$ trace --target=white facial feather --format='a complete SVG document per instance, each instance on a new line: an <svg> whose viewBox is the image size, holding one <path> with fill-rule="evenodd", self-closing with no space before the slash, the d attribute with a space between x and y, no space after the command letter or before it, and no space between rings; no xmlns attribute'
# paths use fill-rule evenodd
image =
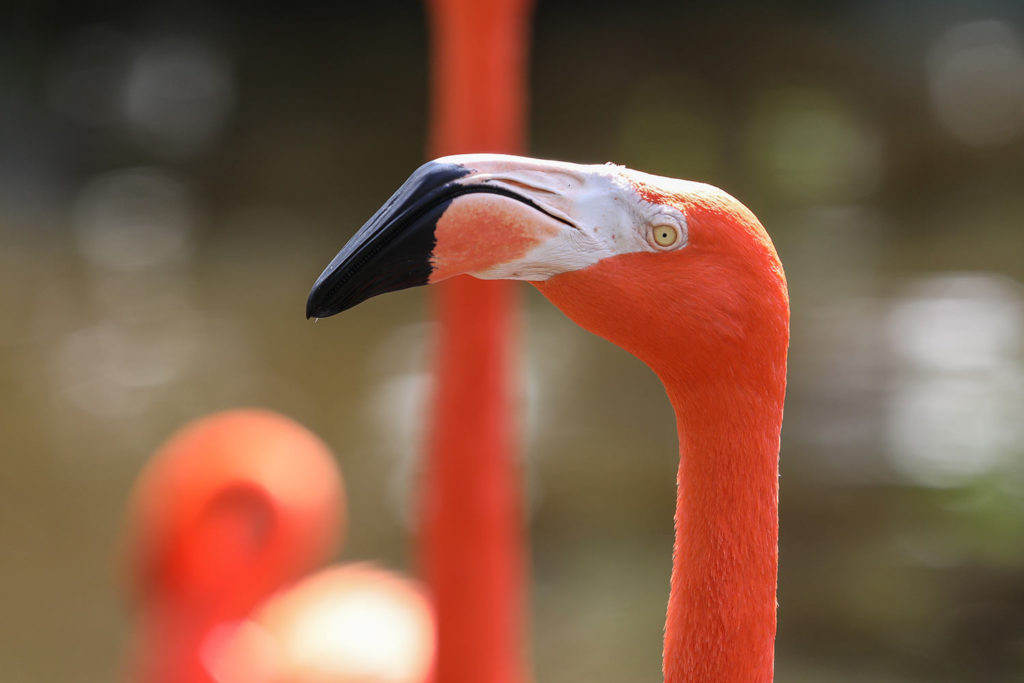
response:
<svg viewBox="0 0 1024 683"><path fill-rule="evenodd" d="M541 281L563 272L580 270L614 255L645 251L665 251L684 247L686 243L686 218L677 208L650 204L641 197L628 177L628 169L613 165L584 165L503 155L452 155L437 161L463 165L474 172L456 182L466 185L492 184L517 193L531 200L546 213L562 221L559 231L521 258L472 274L482 279L513 279ZM658 225L670 225L678 232L678 240L669 247L658 246L653 240L653 228ZM655 181L661 180L653 176L644 176Z"/></svg>

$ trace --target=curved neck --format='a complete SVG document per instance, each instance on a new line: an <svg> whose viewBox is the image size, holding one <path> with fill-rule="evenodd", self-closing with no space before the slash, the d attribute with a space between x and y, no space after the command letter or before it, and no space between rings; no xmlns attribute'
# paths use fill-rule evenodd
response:
<svg viewBox="0 0 1024 683"><path fill-rule="evenodd" d="M778 454L785 380L785 347L780 357L753 359L747 355L728 379L696 386L662 377L676 413L680 447L673 567L664 648L664 673L666 682L764 683L772 680L776 623L776 586L778 549Z"/></svg>
<svg viewBox="0 0 1024 683"><path fill-rule="evenodd" d="M693 196L687 214L693 228L687 248L668 253L624 253L535 284L541 292L581 326L610 340L647 363L661 378L676 412L680 446L675 550L665 638L664 671L668 683L765 683L773 678L778 522L778 458L789 332L788 296L783 271L768 236L752 214L726 195Z"/></svg>

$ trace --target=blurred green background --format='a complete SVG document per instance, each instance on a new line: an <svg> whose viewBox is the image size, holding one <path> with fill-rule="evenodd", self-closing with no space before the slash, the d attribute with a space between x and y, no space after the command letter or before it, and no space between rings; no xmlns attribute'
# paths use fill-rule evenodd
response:
<svg viewBox="0 0 1024 683"><path fill-rule="evenodd" d="M271 406L312 427L335 449L349 486L352 526L344 555L408 569L409 492L430 355L429 303L422 289L390 295L315 326L302 319L307 288L344 241L422 160L427 126L427 41L423 10L417 3L138 3L86 0L75 5L13 2L0 9L0 540L0 681L109 681L115 679L131 620L118 584L117 550L125 496L148 455L181 423L208 411L242 405ZM663 3L539 1L534 22L530 154L583 162L613 161L651 172L710 181L738 196L758 214L775 239L790 279L793 309L790 385L783 436L778 681L1024 681L1024 28L1024 4L1007 0ZM656 378L639 361L575 327L525 285L523 404L533 557L532 654L537 681L657 681L670 558L676 447L671 411Z"/></svg>

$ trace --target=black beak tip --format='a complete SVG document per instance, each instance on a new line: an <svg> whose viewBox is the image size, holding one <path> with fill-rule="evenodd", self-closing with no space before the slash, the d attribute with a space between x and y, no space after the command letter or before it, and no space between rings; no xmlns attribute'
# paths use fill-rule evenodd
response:
<svg viewBox="0 0 1024 683"><path fill-rule="evenodd" d="M352 238L334 258L315 283L306 301L306 319L327 317L349 309L371 297L384 293L428 284L432 270L431 259L435 245L434 229L438 220L456 195L464 189L454 182L472 172L462 165L434 161L421 166Z"/></svg>
<svg viewBox="0 0 1024 683"><path fill-rule="evenodd" d="M306 319L316 319L329 317L345 310L351 307L335 302L333 304L325 294L327 289L318 282L309 293L306 304Z"/></svg>
<svg viewBox="0 0 1024 683"><path fill-rule="evenodd" d="M326 317L321 314L318 303L315 301L313 292L311 292L306 303L306 319L317 319L321 317Z"/></svg>

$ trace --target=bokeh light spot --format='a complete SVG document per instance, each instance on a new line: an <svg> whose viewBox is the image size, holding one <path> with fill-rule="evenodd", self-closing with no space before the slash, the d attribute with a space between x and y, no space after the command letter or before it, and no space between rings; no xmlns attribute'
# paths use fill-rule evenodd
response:
<svg viewBox="0 0 1024 683"><path fill-rule="evenodd" d="M189 250L191 234L195 227L197 211L190 192L184 184L162 171L152 168L134 168L101 175L90 182L82 189L72 210L72 223L80 250L94 265L115 270L134 270L153 266L182 258Z"/></svg>
<svg viewBox="0 0 1024 683"><path fill-rule="evenodd" d="M759 182L785 200L802 203L849 202L864 199L872 194L881 182L883 169L883 148L878 132L846 102L828 91L808 88L782 88L767 91L755 106L749 125L747 147L751 165Z"/></svg>
<svg viewBox="0 0 1024 683"><path fill-rule="evenodd" d="M1021 365L1020 348L1024 326L1024 289L1007 278L989 275L952 273L920 279L892 304L887 324L890 345L897 356L897 371L892 378L891 406L887 414L887 443L894 465L918 484L937 486L961 485L994 469L1024 436L1024 370Z"/></svg>
<svg viewBox="0 0 1024 683"><path fill-rule="evenodd" d="M1008 142L1024 131L1024 50L1015 29L1005 22L990 19L953 26L939 37L928 52L926 64L930 97L935 116L946 131L960 141L973 146L989 146Z"/></svg>
<svg viewBox="0 0 1024 683"><path fill-rule="evenodd" d="M191 38L176 37L156 40L142 49L135 58L128 75L123 92L124 115L136 138L153 151L171 159L189 158L203 152L222 130L234 103L234 85L230 67L223 55L211 46Z"/></svg>

